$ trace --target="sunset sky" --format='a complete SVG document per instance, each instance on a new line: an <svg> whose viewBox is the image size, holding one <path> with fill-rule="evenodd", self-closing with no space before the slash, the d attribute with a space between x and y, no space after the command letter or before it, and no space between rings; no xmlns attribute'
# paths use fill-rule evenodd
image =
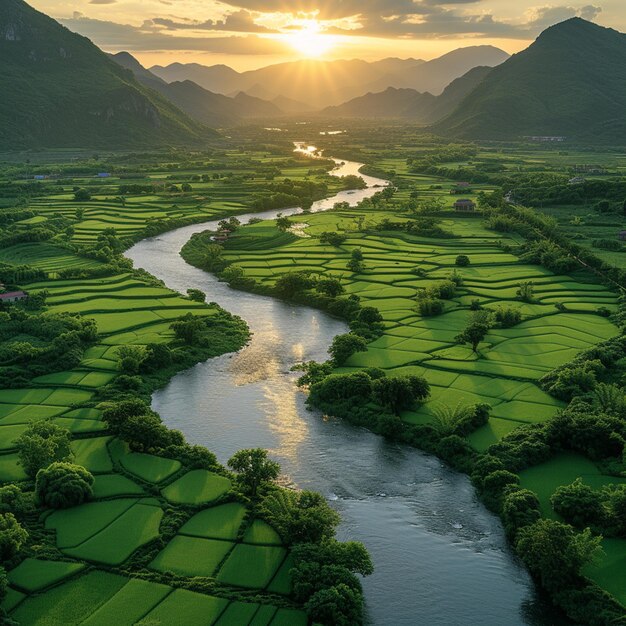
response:
<svg viewBox="0 0 626 626"><path fill-rule="evenodd" d="M626 30L626 13L623 0L598 0L592 4L563 3L543 4L530 0L235 0L229 3L211 0L27 0L36 8L54 17L73 30L89 37L98 45L109 52L128 50L147 66L174 62L225 63L238 70L251 69L272 63L305 58L339 59L360 58L371 60L392 56L429 59L458 47L489 43L512 53L524 49L545 27L574 16L580 16L619 30Z"/></svg>

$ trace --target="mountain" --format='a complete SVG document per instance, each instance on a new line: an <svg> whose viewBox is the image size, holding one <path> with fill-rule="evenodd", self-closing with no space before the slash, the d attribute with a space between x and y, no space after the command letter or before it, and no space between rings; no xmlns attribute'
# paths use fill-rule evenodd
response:
<svg viewBox="0 0 626 626"><path fill-rule="evenodd" d="M122 148L167 145L197 144L216 136L215 132L192 120L156 93L142 86L131 73L115 63L87 39L71 32L49 17L33 9L22 0L1 0L0 5L0 139L0 149L39 147L59 147Z"/></svg>
<svg viewBox="0 0 626 626"><path fill-rule="evenodd" d="M622 143L626 140L626 35L611 29L604 28L579 18L574 18L552 27L543 32L532 45L493 70L459 105L451 115L433 127L433 131L460 138L509 139L530 136L561 136L584 141Z"/></svg>
<svg viewBox="0 0 626 626"><path fill-rule="evenodd" d="M177 62L164 67L156 65L148 69L149 71L169 83L174 82L182 82L186 80L192 81L204 88L215 93L228 94L240 90L239 85L240 73L225 65L220 65L206 66L196 63L183 64Z"/></svg>
<svg viewBox="0 0 626 626"><path fill-rule="evenodd" d="M506 61L510 56L499 48L485 45L486 46L472 46L455 50L440 57L419 65L402 73L402 83L395 86L412 88L421 91L427 91L435 95L441 94L445 87L454 80L464 75L472 69L478 67L495 67Z"/></svg>
<svg viewBox="0 0 626 626"><path fill-rule="evenodd" d="M368 118L402 118L421 123L432 123L450 114L461 101L493 70L489 67L477 67L452 82L441 95L435 96L428 92L422 93L414 89L389 87L384 91L376 93L369 93L365 95L351 100L339 106L325 108L320 114L329 117Z"/></svg>
<svg viewBox="0 0 626 626"><path fill-rule="evenodd" d="M508 55L503 51L490 46L473 46L457 50L427 62L417 59L401 59L391 58L373 62L358 60L340 60L336 61L304 60L277 64L258 69L240 73L224 66L203 67L196 64L183 65L175 64L166 67L154 66L151 71L168 82L176 80L193 80L212 91L230 95L241 91L266 100L273 100L278 97L300 102L305 101L310 107L318 109L339 104L369 92L380 92L390 87L414 89L421 92L429 91L437 95L451 82L476 66L495 66L507 59Z"/></svg>
<svg viewBox="0 0 626 626"><path fill-rule="evenodd" d="M239 123L244 119L258 117L273 117L283 115L283 111L275 104L240 92L235 97L229 97L209 91L190 80L179 81L168 83L145 68L131 55L125 51L111 56L118 64L132 71L138 81L156 91L191 117L204 124L215 127L233 126Z"/></svg>

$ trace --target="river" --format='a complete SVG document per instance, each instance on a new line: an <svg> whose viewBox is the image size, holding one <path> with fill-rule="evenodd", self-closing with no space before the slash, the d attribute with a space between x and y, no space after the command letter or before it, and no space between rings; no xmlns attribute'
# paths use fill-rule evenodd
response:
<svg viewBox="0 0 626 626"><path fill-rule="evenodd" d="M338 538L362 541L371 553L377 571L364 581L368 623L378 626L543 626L563 624L538 598L530 578L510 552L499 520L480 504L467 477L450 470L436 458L409 447L393 444L367 431L321 415L306 408L304 394L296 389L290 367L305 360L325 360L332 337L346 331L346 324L319 311L231 289L207 273L185 263L178 253L193 233L216 228L216 221L181 228L136 244L125 255L176 290L200 289L224 308L246 320L253 334L249 345L238 353L212 359L174 377L166 387L153 395L153 405L168 426L182 431L191 443L207 446L224 463L236 450L249 447L266 447L280 464L289 484L322 492L343 517ZM386 181L364 176L368 189L342 193L314 204L312 212L326 210L342 200L354 204L376 192ZM251 217L270 218L298 213L298 208L239 216L243 222ZM336 175L359 174L360 163L337 161Z"/></svg>

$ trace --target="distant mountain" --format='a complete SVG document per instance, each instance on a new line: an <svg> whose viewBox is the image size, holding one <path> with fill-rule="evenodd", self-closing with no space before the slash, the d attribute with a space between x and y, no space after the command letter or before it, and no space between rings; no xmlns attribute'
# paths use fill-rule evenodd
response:
<svg viewBox="0 0 626 626"><path fill-rule="evenodd" d="M203 67L196 64L183 65L175 64L166 67L154 66L151 71L168 82L176 80L193 80L212 91L231 95L243 91L254 96L269 100L279 97L306 103L316 109L337 105L368 92L384 91L388 87L407 88L439 94L451 82L476 66L495 66L507 59L508 55L501 50L490 46L474 46L453 51L439 58L426 62L416 59L384 59L373 63L360 60L336 61L304 60L273 65L255 70L239 73L224 66Z"/></svg>
<svg viewBox="0 0 626 626"><path fill-rule="evenodd" d="M585 141L622 143L626 140L626 36L614 30L601 27L579 18L575 18L552 27L542 33L532 45L492 71L459 105L451 115L433 127L436 132L461 138L498 139L510 139L525 136L562 136Z"/></svg>
<svg viewBox="0 0 626 626"><path fill-rule="evenodd" d="M192 120L156 93L142 86L132 74L115 63L87 39L71 32L47 16L33 9L21 0L1 0L0 8L0 149L38 147L102 147L119 148L176 144L196 144L216 136L215 132Z"/></svg>
<svg viewBox="0 0 626 626"><path fill-rule="evenodd" d="M356 118L401 118L425 124L435 122L450 114L459 103L493 70L488 67L479 67L471 70L466 74L452 82L441 95L435 96L427 92L422 93L412 89L399 89L391 87L381 92L368 94L351 100L339 106L325 108L320 115L331 117Z"/></svg>
<svg viewBox="0 0 626 626"><path fill-rule="evenodd" d="M272 117L285 114L276 104L259 99L240 92L234 97L229 97L209 91L190 80L179 81L168 83L145 68L131 55L125 51L111 56L116 62L133 72L138 81L162 95L192 118L204 124L214 127L221 127L237 125L244 119L258 117Z"/></svg>
<svg viewBox="0 0 626 626"><path fill-rule="evenodd" d="M440 57L419 65L403 73L402 78L402 83L395 86L412 88L421 91L427 91L435 95L439 94L454 80L464 75L472 69L478 67L495 67L506 61L511 56L497 47L490 46L472 46L455 50Z"/></svg>
<svg viewBox="0 0 626 626"><path fill-rule="evenodd" d="M277 96L271 101L286 114L297 114L310 113L316 110L315 108L305 103L282 96Z"/></svg>

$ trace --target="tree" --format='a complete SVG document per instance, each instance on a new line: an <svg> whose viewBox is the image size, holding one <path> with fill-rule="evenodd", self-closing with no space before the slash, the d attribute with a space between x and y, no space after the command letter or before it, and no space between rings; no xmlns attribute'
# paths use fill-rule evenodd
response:
<svg viewBox="0 0 626 626"><path fill-rule="evenodd" d="M355 273L362 272L365 267L363 260L364 260L363 254L361 250L357 248L352 251L350 260L348 261L347 268L351 271Z"/></svg>
<svg viewBox="0 0 626 626"><path fill-rule="evenodd" d="M192 191L192 187L191 184L187 183L183 183L181 186L181 190L186 193L188 193Z"/></svg>
<svg viewBox="0 0 626 626"><path fill-rule="evenodd" d="M533 301L534 297L534 283L531 281L525 281L520 283L516 292L517 297L522 301L529 303Z"/></svg>
<svg viewBox="0 0 626 626"><path fill-rule="evenodd" d="M28 539L28 533L20 524L12 513L0 514L0 560L5 561L10 559L17 555L25 541Z"/></svg>
<svg viewBox="0 0 626 626"><path fill-rule="evenodd" d="M483 322L471 321L460 334L455 337L456 341L461 344L470 343L473 352L477 354L479 345L485 338L489 330L489 325Z"/></svg>
<svg viewBox="0 0 626 626"><path fill-rule="evenodd" d="M65 461L71 458L72 454L70 445L71 441L71 434L69 430L58 425L49 420L42 420L31 423L15 442L20 462L27 475L34 478L39 470L48 466L52 463L58 461Z"/></svg>
<svg viewBox="0 0 626 626"><path fill-rule="evenodd" d="M281 294L285 296L293 296L303 291L313 288L315 285L315 279L307 272L296 271L283 274L276 280L275 289Z"/></svg>
<svg viewBox="0 0 626 626"><path fill-rule="evenodd" d="M346 235L337 232L331 231L325 231L320 234L320 243L324 244L328 244L335 247L339 247L347 239Z"/></svg>
<svg viewBox="0 0 626 626"><path fill-rule="evenodd" d="M177 338L180 339L190 346L196 343L202 333L206 328L204 321L200 318L189 313L180 319L172 323L170 327L174 332Z"/></svg>
<svg viewBox="0 0 626 626"><path fill-rule="evenodd" d="M359 626L362 622L362 593L340 582L338 585L323 589L312 595L305 605L305 609L313 622L326 626Z"/></svg>
<svg viewBox="0 0 626 626"><path fill-rule="evenodd" d="M192 301L204 303L206 300L206 294L202 291L198 289L190 288L187 291L187 295Z"/></svg>
<svg viewBox="0 0 626 626"><path fill-rule="evenodd" d="M466 255L458 255L455 260L455 264L460 267L466 267L470 265L470 258Z"/></svg>
<svg viewBox="0 0 626 626"><path fill-rule="evenodd" d="M238 480L240 485L254 498L256 498L259 487L268 482L276 480L280 474L280 465L268 458L268 454L267 450L258 448L254 449L243 449L234 454L228 461L228 466L238 474Z"/></svg>
<svg viewBox="0 0 626 626"><path fill-rule="evenodd" d="M330 297L336 297L343 293L344 289L339 280L334 278L325 278L318 281L316 285L316 290Z"/></svg>
<svg viewBox="0 0 626 626"><path fill-rule="evenodd" d="M203 269L210 271L221 269L224 263L222 256L223 248L220 244L209 244L204 251L204 255L201 264Z"/></svg>
<svg viewBox="0 0 626 626"><path fill-rule="evenodd" d="M278 229L283 232L287 231L291 226L291 221L285 216L280 215L276 218L275 222Z"/></svg>
<svg viewBox="0 0 626 626"><path fill-rule="evenodd" d="M406 376L392 377L385 377L373 381L372 386L372 394L373 398L378 404L391 410L395 415L399 415L402 410L410 408L415 402L426 400L430 393L430 387L425 378L411 375Z"/></svg>
<svg viewBox="0 0 626 626"><path fill-rule="evenodd" d="M308 491L297 492L285 490L271 492L263 501L260 508L261 513L277 531L285 543L289 545L300 543L318 543L332 538L336 528L340 521L338 513L331 508L325 498L319 493Z"/></svg>
<svg viewBox="0 0 626 626"><path fill-rule="evenodd" d="M147 452L164 449L171 445L180 445L184 444L184 438L180 432L175 430L170 430L162 423L160 418L155 414L144 414L142 415L134 415L119 423L116 428L112 429L114 433L129 444L132 450L142 452Z"/></svg>
<svg viewBox="0 0 626 626"><path fill-rule="evenodd" d="M82 202L91 200L91 194L87 189L81 188L77 189L74 193L74 200Z"/></svg>
<svg viewBox="0 0 626 626"><path fill-rule="evenodd" d="M516 489L503 498L502 515L505 528L509 536L515 536L520 528L533 524L541 518L540 504L537 495L532 491L525 489Z"/></svg>
<svg viewBox="0 0 626 626"><path fill-rule="evenodd" d="M39 504L56 509L66 508L80 504L90 499L93 494L94 477L88 470L81 466L69 463L57 462L37 472L35 491Z"/></svg>
<svg viewBox="0 0 626 626"><path fill-rule="evenodd" d="M530 571L548 591L557 592L572 586L578 582L582 568L593 560L600 551L601 537L593 537L589 529L577 533L571 526L554 520L542 519L519 530L515 546L519 555Z"/></svg>
<svg viewBox="0 0 626 626"><path fill-rule="evenodd" d="M555 512L577 528L583 528L589 526L601 526L605 520L606 514L602 501L602 493L583 483L579 477L572 484L559 486L550 500Z"/></svg>
<svg viewBox="0 0 626 626"><path fill-rule="evenodd" d="M358 352L362 352L367 350L367 345L365 339L353 333L349 333L347 334L339 335L334 338L328 351L336 365L339 366L343 365L349 357Z"/></svg>

